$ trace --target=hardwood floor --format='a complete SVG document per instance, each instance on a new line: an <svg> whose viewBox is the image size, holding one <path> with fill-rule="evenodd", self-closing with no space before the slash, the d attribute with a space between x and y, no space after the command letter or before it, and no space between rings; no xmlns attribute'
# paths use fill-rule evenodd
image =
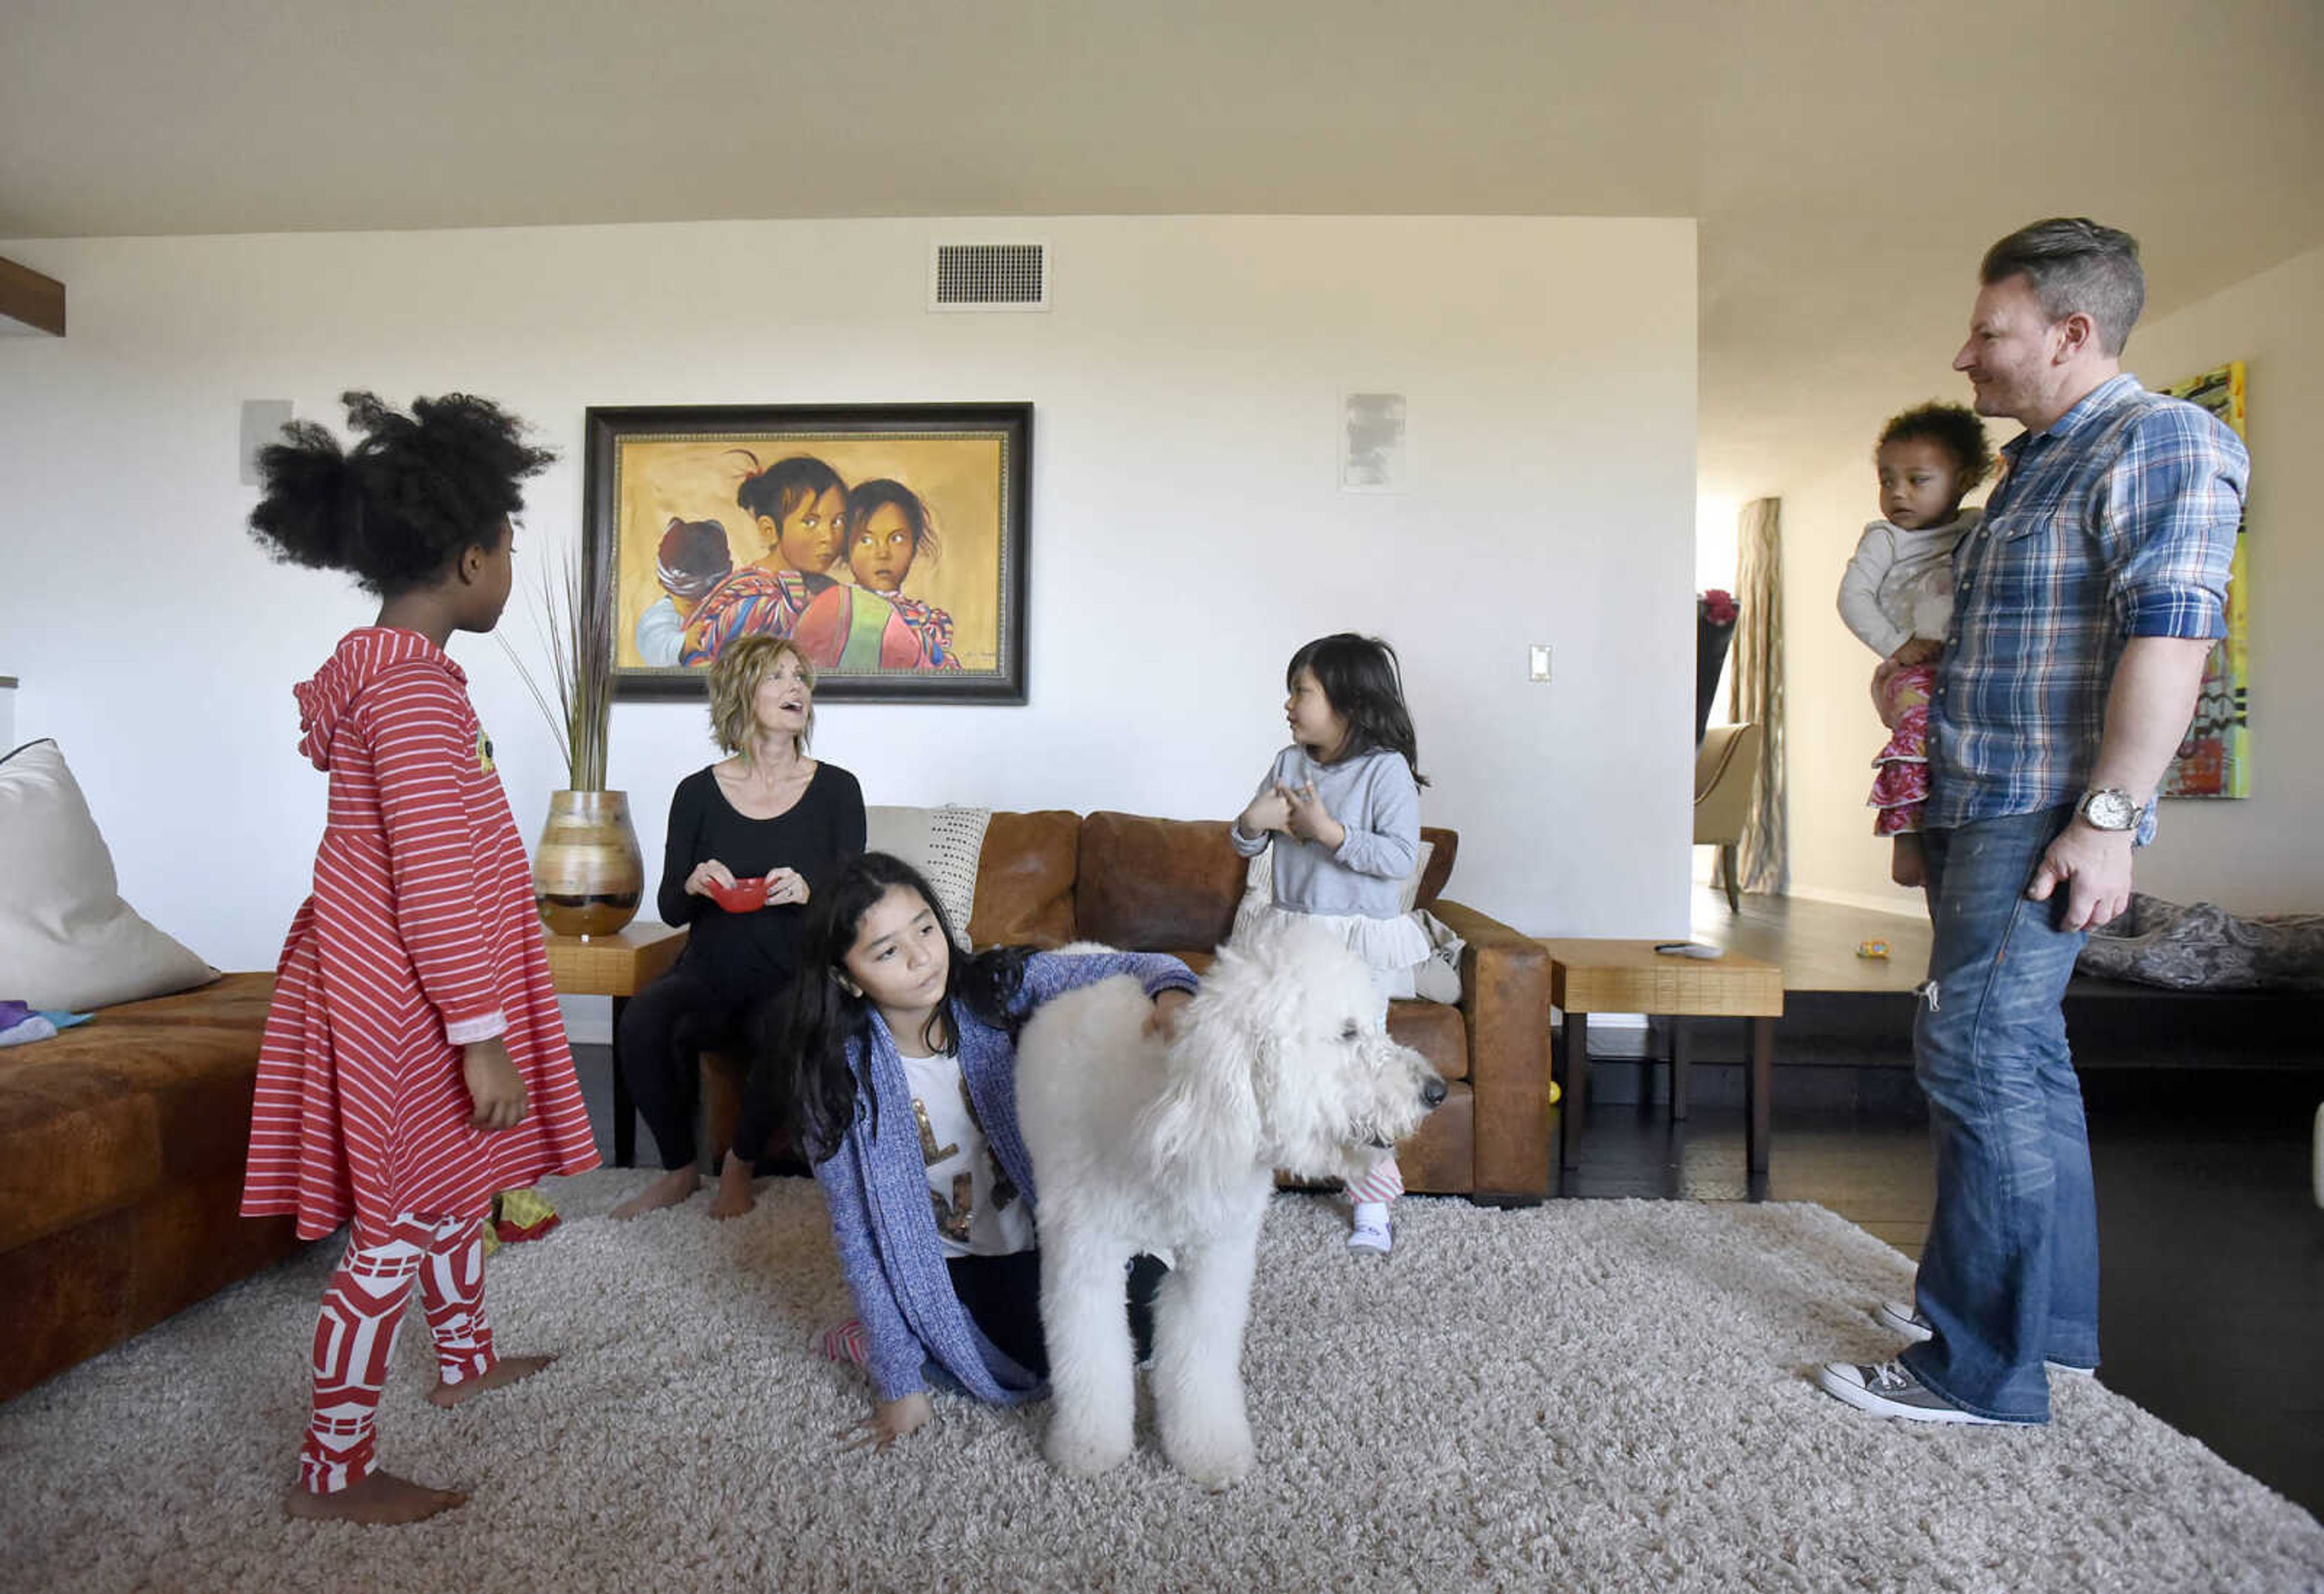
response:
<svg viewBox="0 0 2324 1594"><path fill-rule="evenodd" d="M1583 1132L1582 1153L1562 1193L1579 1199L1768 1200L1810 1201L1831 1209L1916 1259L1933 1203L1933 1165L1924 1117L1865 1115L1845 1109L1778 1116L1770 1175L1756 1196L1747 1184L1739 1106L1694 1107L1686 1123L1670 1125L1660 1096L1647 1102L1592 1103Z"/></svg>
<svg viewBox="0 0 2324 1594"><path fill-rule="evenodd" d="M1697 885L1692 904L1692 938L1736 952L1784 965L1787 991L1910 994L1926 974L1931 929L1925 914L1886 913L1806 899L1756 894L1742 896L1740 913L1730 913L1723 895L1711 887ZM1856 949L1867 941L1885 941L1889 950L1886 959L1859 957Z"/></svg>

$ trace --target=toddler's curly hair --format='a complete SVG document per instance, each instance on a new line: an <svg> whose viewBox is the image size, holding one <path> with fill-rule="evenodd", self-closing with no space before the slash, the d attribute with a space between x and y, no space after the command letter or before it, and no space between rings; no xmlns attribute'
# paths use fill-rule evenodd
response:
<svg viewBox="0 0 2324 1594"><path fill-rule="evenodd" d="M1879 435L1877 447L1897 440L1926 440L1935 442L1952 456L1969 486L1983 481L1991 474L1996 459L1980 418L1970 409L1960 404L1932 402L1904 412L1889 420Z"/></svg>

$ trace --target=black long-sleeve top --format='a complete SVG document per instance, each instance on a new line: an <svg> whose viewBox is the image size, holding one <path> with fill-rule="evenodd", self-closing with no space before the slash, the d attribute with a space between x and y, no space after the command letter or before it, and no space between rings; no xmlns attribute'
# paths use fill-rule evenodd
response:
<svg viewBox="0 0 2324 1594"><path fill-rule="evenodd" d="M736 1003L755 1005L777 995L798 965L805 904L772 904L744 914L727 913L711 897L687 893L686 879L704 859L718 859L739 879L761 876L784 867L804 876L811 894L824 888L844 865L863 852L866 834L864 806L857 778L836 765L820 763L797 804L774 819L751 819L735 811L707 766L683 780L673 794L657 905L665 922L691 927L682 962Z"/></svg>

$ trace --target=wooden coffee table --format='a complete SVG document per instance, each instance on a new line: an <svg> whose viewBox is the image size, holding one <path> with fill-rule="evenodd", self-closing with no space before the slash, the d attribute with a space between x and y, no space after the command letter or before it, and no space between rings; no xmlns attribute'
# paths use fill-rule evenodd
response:
<svg viewBox="0 0 2324 1594"><path fill-rule="evenodd" d="M560 996L599 995L613 997L613 1040L612 1048L614 1166L634 1165L635 1109L622 1066L620 1030L626 1001L674 963L686 944L687 931L655 923L633 923L613 934L584 938L545 934L552 980Z"/></svg>
<svg viewBox="0 0 2324 1594"><path fill-rule="evenodd" d="M1563 1093L1559 1132L1562 1168L1573 1167L1579 1146L1579 1126L1586 1102L1588 1015L1593 1013L1637 1013L1673 1021L1671 1106L1674 1120L1686 1117L1689 1060L1685 1020L1695 1017L1743 1017L1751 1020L1746 1095L1748 1172L1757 1177L1768 1169L1775 1020L1784 1013L1784 976L1781 965L1730 952L1715 960L1657 954L1651 941L1543 939L1539 942L1552 960L1552 1002L1565 1014L1560 1054Z"/></svg>

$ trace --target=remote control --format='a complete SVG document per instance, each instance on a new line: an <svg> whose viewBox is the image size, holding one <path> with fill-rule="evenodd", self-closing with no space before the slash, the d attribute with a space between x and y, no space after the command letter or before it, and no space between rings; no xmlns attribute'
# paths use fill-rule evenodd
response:
<svg viewBox="0 0 2324 1594"><path fill-rule="evenodd" d="M1691 942L1659 943L1654 950L1659 954L1685 957L1705 960L1716 959L1724 956L1724 949L1719 946Z"/></svg>

